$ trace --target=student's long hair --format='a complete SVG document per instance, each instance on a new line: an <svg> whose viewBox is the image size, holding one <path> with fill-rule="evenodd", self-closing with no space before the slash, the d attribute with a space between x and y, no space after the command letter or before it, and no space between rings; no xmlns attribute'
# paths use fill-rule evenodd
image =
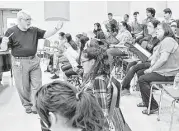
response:
<svg viewBox="0 0 179 131"><path fill-rule="evenodd" d="M74 50L78 50L78 46L77 45L72 39L72 38L71 34L67 33L66 35L65 33L65 37L67 41L72 47Z"/></svg>
<svg viewBox="0 0 179 131"><path fill-rule="evenodd" d="M164 35L162 40L167 37L173 37L171 38L175 39L175 36L170 26L166 23L159 23L158 26L161 25L163 30L164 30Z"/></svg>
<svg viewBox="0 0 179 131"><path fill-rule="evenodd" d="M98 76L102 75L106 76L106 77L110 75L110 66L108 60L108 56L106 50L103 49L99 47L98 48L96 47L90 47L86 49L83 52L83 56L89 60L90 60L94 59L95 61L95 62L92 68L88 74L87 73L84 80L84 84L86 81L93 80Z"/></svg>
<svg viewBox="0 0 179 131"><path fill-rule="evenodd" d="M100 23L94 23L96 24L93 24L97 26L97 30L94 29L93 33L94 32L101 31L102 30L101 27Z"/></svg>
<svg viewBox="0 0 179 131"><path fill-rule="evenodd" d="M79 92L78 92L77 88L70 84L66 82L62 81L54 81L54 82L47 84L43 86L37 91L36 96L36 105L37 111L42 121L47 124L50 129L51 125L49 118L49 112L55 113L64 117L67 118L74 128L80 128L84 131L101 131L103 126L104 116L101 108L97 102L94 96L83 90Z"/></svg>
<svg viewBox="0 0 179 131"><path fill-rule="evenodd" d="M79 65L77 66L80 68L82 68L81 63L81 56L83 51L86 44L89 39L87 36L85 36L81 35L80 37L79 35L80 43L80 52L78 60Z"/></svg>
<svg viewBox="0 0 179 131"><path fill-rule="evenodd" d="M126 29L127 30L130 32L129 26L128 25L125 21L121 21L122 27L123 25Z"/></svg>

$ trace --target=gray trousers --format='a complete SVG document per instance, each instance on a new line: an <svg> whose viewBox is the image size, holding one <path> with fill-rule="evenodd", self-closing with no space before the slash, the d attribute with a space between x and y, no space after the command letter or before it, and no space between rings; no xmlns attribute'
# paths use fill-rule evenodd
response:
<svg viewBox="0 0 179 131"><path fill-rule="evenodd" d="M36 91L42 86L42 74L40 66L40 58L36 56L32 59L20 59L13 57L12 60L12 65L13 73L15 81L15 85L17 89L21 101L23 106L27 109L28 108L32 108L30 109L35 110L35 99L34 99Z"/></svg>
<svg viewBox="0 0 179 131"><path fill-rule="evenodd" d="M3 73L1 71L0 73L0 83L2 81L2 77Z"/></svg>

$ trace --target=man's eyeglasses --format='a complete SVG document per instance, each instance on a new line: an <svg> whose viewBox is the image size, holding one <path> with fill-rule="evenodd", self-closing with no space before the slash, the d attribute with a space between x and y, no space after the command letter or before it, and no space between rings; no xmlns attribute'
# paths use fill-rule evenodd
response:
<svg viewBox="0 0 179 131"><path fill-rule="evenodd" d="M26 19L22 18L23 20L27 22L27 21L31 21L32 19L33 18L28 18Z"/></svg>

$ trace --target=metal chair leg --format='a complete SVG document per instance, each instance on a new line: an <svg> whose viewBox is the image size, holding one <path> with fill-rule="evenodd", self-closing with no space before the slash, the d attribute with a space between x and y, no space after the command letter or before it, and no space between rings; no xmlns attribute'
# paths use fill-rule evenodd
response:
<svg viewBox="0 0 179 131"><path fill-rule="evenodd" d="M122 63L120 73L121 71L121 79L120 77L121 81L123 77L123 71L124 69L123 64L123 60L122 58Z"/></svg>
<svg viewBox="0 0 179 131"><path fill-rule="evenodd" d="M160 97L159 106L158 116L157 120L160 121L160 117L162 105L162 102L163 98L162 100L163 96L164 88L162 88Z"/></svg>
<svg viewBox="0 0 179 131"><path fill-rule="evenodd" d="M176 100L173 100L172 103L172 110L171 119L169 131L171 131L172 130L173 120L174 113L175 105Z"/></svg>
<svg viewBox="0 0 179 131"><path fill-rule="evenodd" d="M152 84L150 91L150 95L149 99L148 110L147 114L149 115L150 113L151 104L152 94L153 86Z"/></svg>

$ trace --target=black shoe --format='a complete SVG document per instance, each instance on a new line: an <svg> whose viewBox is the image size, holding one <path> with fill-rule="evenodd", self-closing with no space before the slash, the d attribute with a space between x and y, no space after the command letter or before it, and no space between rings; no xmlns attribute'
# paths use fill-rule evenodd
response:
<svg viewBox="0 0 179 131"><path fill-rule="evenodd" d="M154 114L159 111L159 108L154 109L150 110L149 114ZM148 116L148 109L146 109L142 111L143 114L147 114Z"/></svg>
<svg viewBox="0 0 179 131"><path fill-rule="evenodd" d="M58 79L60 77L58 76L55 74L55 75L50 78L53 79Z"/></svg>
<svg viewBox="0 0 179 131"><path fill-rule="evenodd" d="M32 109L30 108L26 108L25 110L27 114L28 114L32 113Z"/></svg>

